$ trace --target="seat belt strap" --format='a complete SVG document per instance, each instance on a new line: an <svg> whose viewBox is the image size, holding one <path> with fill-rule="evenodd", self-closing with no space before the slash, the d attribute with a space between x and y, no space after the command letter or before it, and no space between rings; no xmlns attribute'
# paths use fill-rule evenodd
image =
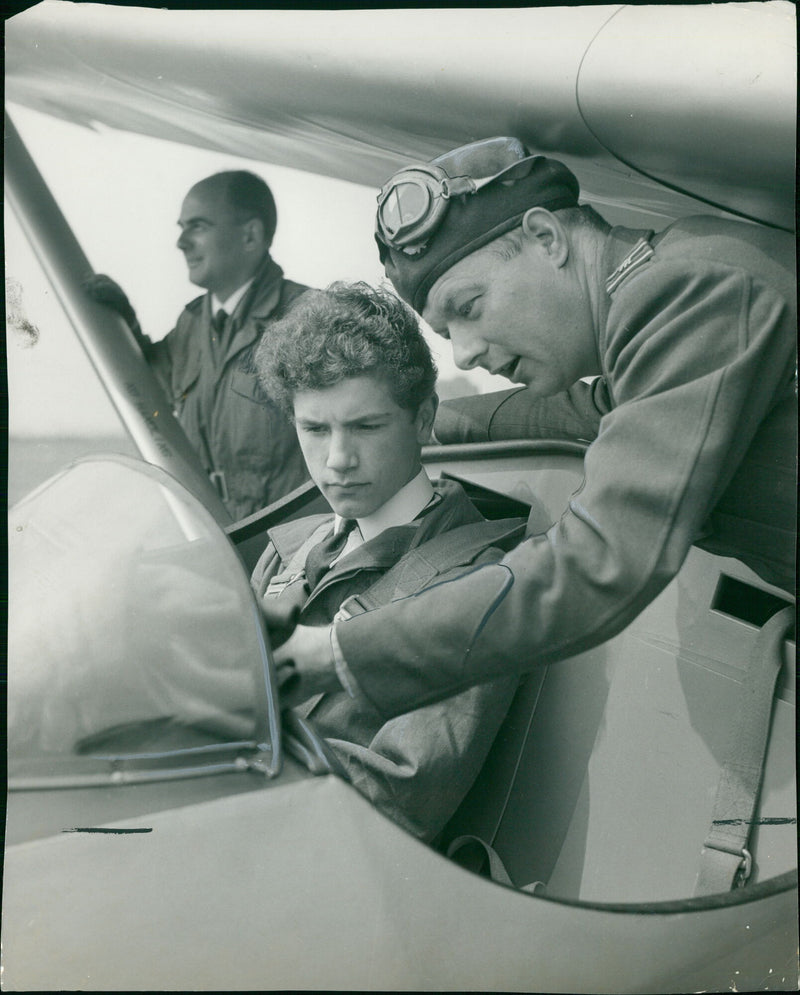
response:
<svg viewBox="0 0 800 995"><path fill-rule="evenodd" d="M780 610L767 621L756 638L749 665L741 686L738 713L735 717L727 756L722 768L713 810L711 827L701 852L700 867L695 886L695 896L729 891L745 884L752 870L752 858L747 846L760 791L770 727L774 693L777 677L782 667L784 636L794 620L795 609L792 605Z"/></svg>
<svg viewBox="0 0 800 995"><path fill-rule="evenodd" d="M518 519L504 519L473 523L452 529L405 553L392 570L388 571L366 590L353 597L353 608L368 611L381 607L389 601L407 597L432 584L438 576L457 567L466 567L485 550L495 546L507 552L525 537L525 524L520 524Z"/></svg>
<svg viewBox="0 0 800 995"><path fill-rule="evenodd" d="M510 876L500 856L492 846L476 835L466 834L452 840L447 849L446 856L452 859L469 845L477 845L487 858L491 880L513 888L517 888ZM542 891L546 885L540 881L536 881L518 888L533 894L538 887Z"/></svg>

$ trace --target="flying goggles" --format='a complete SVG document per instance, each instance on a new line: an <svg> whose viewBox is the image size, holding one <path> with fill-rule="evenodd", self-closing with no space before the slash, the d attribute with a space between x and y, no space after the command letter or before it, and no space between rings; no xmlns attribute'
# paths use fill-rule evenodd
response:
<svg viewBox="0 0 800 995"><path fill-rule="evenodd" d="M386 245L412 256L424 250L430 237L440 226L447 212L451 198L473 194L495 182L512 183L529 175L534 164L541 156L528 154L521 142L512 138L493 138L468 145L447 153L428 163L411 165L400 170L384 185L379 194L376 224L378 238Z"/></svg>

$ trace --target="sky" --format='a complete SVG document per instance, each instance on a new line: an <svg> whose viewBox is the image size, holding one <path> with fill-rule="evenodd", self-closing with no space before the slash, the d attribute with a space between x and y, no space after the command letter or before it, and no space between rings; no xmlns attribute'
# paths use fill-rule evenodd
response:
<svg viewBox="0 0 800 995"><path fill-rule="evenodd" d="M369 187L114 130L77 126L10 104L10 116L96 272L108 273L124 288L135 308L143 328L155 340L169 332L183 306L203 291L189 283L183 258L175 246L180 204L189 187L203 177L222 169L243 168L255 171L271 185L278 207L278 228L272 251L288 278L320 288L339 278L380 284L384 279L373 238L376 191ZM7 337L10 436L111 435L122 431L116 415L40 270L11 210L6 204L5 220L7 293L22 319L38 330L38 334L10 325ZM447 343L428 332L442 380L467 376L459 393L508 387L508 383L479 371L464 375L454 368Z"/></svg>

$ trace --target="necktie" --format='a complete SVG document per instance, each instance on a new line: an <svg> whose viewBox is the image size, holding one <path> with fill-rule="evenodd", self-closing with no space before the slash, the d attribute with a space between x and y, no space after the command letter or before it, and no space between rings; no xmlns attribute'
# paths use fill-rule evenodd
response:
<svg viewBox="0 0 800 995"><path fill-rule="evenodd" d="M217 335L221 336L224 330L226 321L228 316L226 311L222 308L220 308L213 317L212 322Z"/></svg>
<svg viewBox="0 0 800 995"><path fill-rule="evenodd" d="M309 587L313 591L321 579L330 568L333 562L343 549L350 534L357 525L356 520L344 520L338 533L332 533L310 550L306 558L305 569Z"/></svg>

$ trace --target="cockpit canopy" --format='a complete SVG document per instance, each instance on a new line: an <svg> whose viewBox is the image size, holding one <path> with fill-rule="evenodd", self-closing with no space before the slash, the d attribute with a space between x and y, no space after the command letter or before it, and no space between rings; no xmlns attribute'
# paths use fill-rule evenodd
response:
<svg viewBox="0 0 800 995"><path fill-rule="evenodd" d="M35 772L37 759L70 758L69 769L85 771L82 758L142 757L208 749L234 743L268 752L278 736L262 621L244 570L229 541L201 504L164 472L148 464L120 456L78 461L15 506L10 513L9 565L10 569L8 732L10 775Z"/></svg>

